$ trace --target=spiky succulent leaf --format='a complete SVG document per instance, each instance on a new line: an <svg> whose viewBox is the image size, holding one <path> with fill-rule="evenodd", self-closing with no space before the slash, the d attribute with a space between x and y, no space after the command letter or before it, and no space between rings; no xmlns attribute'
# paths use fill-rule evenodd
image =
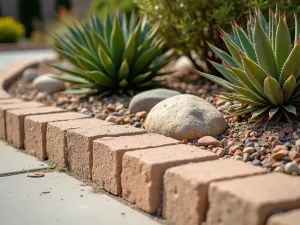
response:
<svg viewBox="0 0 300 225"><path fill-rule="evenodd" d="M230 53L229 54L209 44L213 52L222 60L222 64L211 62L212 65L223 75L225 79L209 74L199 72L199 74L224 87L234 92L232 93L221 93L221 97L227 100L236 101L242 103L240 107L232 107L233 115L241 116L248 113L252 113L252 119L268 113L271 120L279 111L288 117L288 112L297 116L297 110L300 106L300 41L299 37L300 33L299 22L295 14L295 40L292 42L288 25L282 13L277 10L275 15L271 10L269 14L269 23L264 17L260 10L256 10L255 16L250 16L247 25L248 33L244 32L238 25L232 23L233 36L221 30L221 35ZM295 42L293 49L291 44Z"/></svg>
<svg viewBox="0 0 300 225"><path fill-rule="evenodd" d="M167 51L163 40L157 38L159 23L151 28L148 24L146 17L137 18L133 12L129 20L123 13L116 13L113 19L108 15L105 18L104 24L95 14L85 21L69 28L69 34L62 36L55 35L58 44L55 50L73 65L70 67L54 65L55 68L66 73L72 74L72 77L57 78L83 88L88 88L95 89L100 92L107 93L117 92L120 93L131 93L132 91L150 87L157 82L151 80L155 77L169 74L169 72L162 73L158 72L168 63L173 51Z"/></svg>

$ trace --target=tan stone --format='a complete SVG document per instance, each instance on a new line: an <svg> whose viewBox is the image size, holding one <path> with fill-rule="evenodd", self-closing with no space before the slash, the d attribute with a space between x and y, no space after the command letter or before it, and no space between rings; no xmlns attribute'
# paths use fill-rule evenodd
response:
<svg viewBox="0 0 300 225"><path fill-rule="evenodd" d="M61 121L66 121L76 119L89 118L89 116L80 113L70 112L65 112L63 113L57 113L42 115L37 115L29 116L25 118L24 126L25 134L25 142L24 140L25 149L30 153L35 155L40 158L45 159L47 158L46 149L46 134L47 126L48 122Z"/></svg>
<svg viewBox="0 0 300 225"><path fill-rule="evenodd" d="M6 111L12 109L16 109L33 108L45 106L43 104L36 102L25 102L23 103L16 103L10 104L0 105L0 139L6 140Z"/></svg>
<svg viewBox="0 0 300 225"><path fill-rule="evenodd" d="M276 160L280 160L284 158L284 157L288 155L288 150L279 150L279 151L273 154L272 154L271 158Z"/></svg>
<svg viewBox="0 0 300 225"><path fill-rule="evenodd" d="M251 165L239 161L225 160L217 160L213 161L197 163L180 166L168 169L164 176L163 217L170 221L174 222L177 225L200 225L204 222L206 213L208 206L208 189L211 182L231 179L265 173L268 171L259 167L255 167Z"/></svg>
<svg viewBox="0 0 300 225"><path fill-rule="evenodd" d="M107 137L128 136L142 134L146 133L145 130L132 127L132 126L121 125L115 126L117 125L110 125L112 126L95 127L81 128L69 130L67 132L68 158L68 163L70 170L86 178L91 178L91 173L93 162L93 140L98 138Z"/></svg>
<svg viewBox="0 0 300 225"><path fill-rule="evenodd" d="M202 150L194 146L178 144L180 145L169 146L150 149L126 152L123 157L121 181L122 189L122 195L125 200L137 205L138 208L150 213L155 213L159 207L161 200L161 191L164 173L168 168L193 162L200 162L218 159L218 156L208 151Z"/></svg>
<svg viewBox="0 0 300 225"><path fill-rule="evenodd" d="M300 217L300 209L296 209L296 210L289 211L284 213L276 214L270 217L267 222L267 225L299 225Z"/></svg>
<svg viewBox="0 0 300 225"><path fill-rule="evenodd" d="M211 145L217 147L221 146L220 145L220 142L215 138L211 136L205 136L203 137L198 140L198 144L201 146L207 146Z"/></svg>
<svg viewBox="0 0 300 225"><path fill-rule="evenodd" d="M220 225L220 220L222 225L231 225L237 222L244 225L264 225L269 215L275 211L273 210L290 210L300 207L300 179L295 177L277 173L271 173L273 174L261 175L231 180L212 183L209 188L209 209L207 215L207 225Z"/></svg>
<svg viewBox="0 0 300 225"><path fill-rule="evenodd" d="M103 188L108 191L116 195L121 194L121 183L122 161L123 156L126 152L136 150L170 145L179 144L179 141L171 138L166 137L162 135L156 134L141 134L143 135L130 136L114 137L104 138L98 139L93 142L93 159L92 178L94 182L98 184Z"/></svg>
<svg viewBox="0 0 300 225"><path fill-rule="evenodd" d="M67 167L67 156L68 152L66 136L67 130L72 129L87 127L97 127L109 125L114 125L111 123L104 121L92 118L86 118L84 119L77 119L69 121L49 122L47 126L46 139L47 140L46 145L46 150L48 158L51 161L62 167Z"/></svg>
<svg viewBox="0 0 300 225"><path fill-rule="evenodd" d="M6 124L9 124L6 128L7 137L7 141L17 148L23 148L24 146L24 120L26 116L35 115L64 112L65 111L61 109L56 107L41 107L37 108L32 108L20 109L8 110L6 113Z"/></svg>

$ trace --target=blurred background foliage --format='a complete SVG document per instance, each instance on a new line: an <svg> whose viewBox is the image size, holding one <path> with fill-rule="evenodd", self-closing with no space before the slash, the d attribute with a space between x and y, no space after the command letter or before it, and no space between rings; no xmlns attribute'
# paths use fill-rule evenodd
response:
<svg viewBox="0 0 300 225"><path fill-rule="evenodd" d="M184 1L180 0L135 0L142 14L146 14L153 25L158 21L161 21L160 33L166 40L169 46L176 49L179 54L183 54L189 57L196 67L198 69L205 71L210 71L211 69L207 59L216 60L214 56L206 43L207 40L212 44L221 48L225 48L218 31L219 27L229 32L231 29L230 21L234 20L241 24L245 24L250 11L256 7L262 8L264 13L267 14L269 7L276 8L276 1L272 0L188 0ZM288 20L293 20L293 11L300 13L300 0L277 0L279 8L286 11Z"/></svg>

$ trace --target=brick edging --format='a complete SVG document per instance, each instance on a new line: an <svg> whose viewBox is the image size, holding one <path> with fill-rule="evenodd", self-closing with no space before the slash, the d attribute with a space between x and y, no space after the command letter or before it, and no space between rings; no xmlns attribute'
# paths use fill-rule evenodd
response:
<svg viewBox="0 0 300 225"><path fill-rule="evenodd" d="M123 198L146 212L159 214L178 225L199 225L204 221L209 225L220 224L224 225L241 224L245 225L278 224L290 224L295 215L299 215L299 211L275 216L270 215L280 211L287 211L300 208L300 179L282 174L268 173L265 169L231 159L219 160L216 154L188 145L180 144L177 140L157 134L150 134L141 129L123 125L115 125L111 123L88 117L79 113L71 113L55 107L47 107L40 103L33 102L29 103L14 98L5 91L12 81L19 77L26 68L37 66L39 62L29 60L8 66L0 71L0 138L19 148L25 147L27 152L43 159L48 159L63 167L67 167L72 171L86 178L90 178L102 188L115 195L122 195Z"/></svg>

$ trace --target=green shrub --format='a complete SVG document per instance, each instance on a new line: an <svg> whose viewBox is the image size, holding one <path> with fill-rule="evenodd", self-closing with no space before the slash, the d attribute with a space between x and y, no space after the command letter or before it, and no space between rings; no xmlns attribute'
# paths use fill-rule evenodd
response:
<svg viewBox="0 0 300 225"><path fill-rule="evenodd" d="M25 30L24 26L20 23L14 20L13 18L9 17L3 17L1 18L0 19L0 43L12 43L17 42L23 37L24 37Z"/></svg>
<svg viewBox="0 0 300 225"><path fill-rule="evenodd" d="M218 33L218 28L220 27L228 32L231 28L230 22L234 20L241 24L245 24L249 9L252 9L258 6L269 7L268 2L263 0L191 0L187 1L177 0L136 0L137 5L141 10L142 13L147 14L148 18L151 23L155 23L160 20L161 22L161 34L163 35L170 47L174 47L182 54L184 54L190 58L198 68L207 71L207 58L215 59L207 45L206 40L221 48L225 47ZM279 8L284 8L288 7L287 16L292 16L292 9L300 11L299 0L279 0ZM273 5L277 2L273 0L268 0Z"/></svg>
<svg viewBox="0 0 300 225"><path fill-rule="evenodd" d="M284 14L279 11L274 14L270 11L269 23L258 9L257 10L254 16L249 19L246 32L236 24L233 26L233 36L221 30L222 37L230 53L230 55L218 48L210 45L213 52L222 60L223 64L211 63L227 80L204 73L199 73L203 76L219 84L234 92L232 93L221 93L221 97L226 99L240 102L242 105L233 109L236 116L240 116L248 113L252 113L252 119L261 115L268 114L270 120L277 112L281 112L289 118L288 114L292 114L296 115L300 105L300 88L299 84L300 66L300 24L295 14L295 33L293 42Z"/></svg>
<svg viewBox="0 0 300 225"><path fill-rule="evenodd" d="M82 89L72 91L71 93L88 93L96 91L102 94L106 94L114 92L133 92L142 89L149 88L159 81L152 79L165 74L159 73L159 70L168 63L171 52L165 50L165 42L161 39L157 39L156 34L158 30L158 25L150 28L145 17L138 19L133 13L129 21L125 15L115 14L113 21L108 13L104 24L97 16L93 16L81 26L69 27L70 35L64 35L57 38L58 47L54 49L69 61L75 68L69 68L57 65L53 67L72 75L65 77L58 77L58 79L75 84Z"/></svg>
<svg viewBox="0 0 300 225"><path fill-rule="evenodd" d="M108 12L112 15L115 11L117 9L128 14L129 16L134 7L133 1L131 0L93 0L90 7L90 11L99 15L101 19L104 19L105 17L106 12Z"/></svg>

